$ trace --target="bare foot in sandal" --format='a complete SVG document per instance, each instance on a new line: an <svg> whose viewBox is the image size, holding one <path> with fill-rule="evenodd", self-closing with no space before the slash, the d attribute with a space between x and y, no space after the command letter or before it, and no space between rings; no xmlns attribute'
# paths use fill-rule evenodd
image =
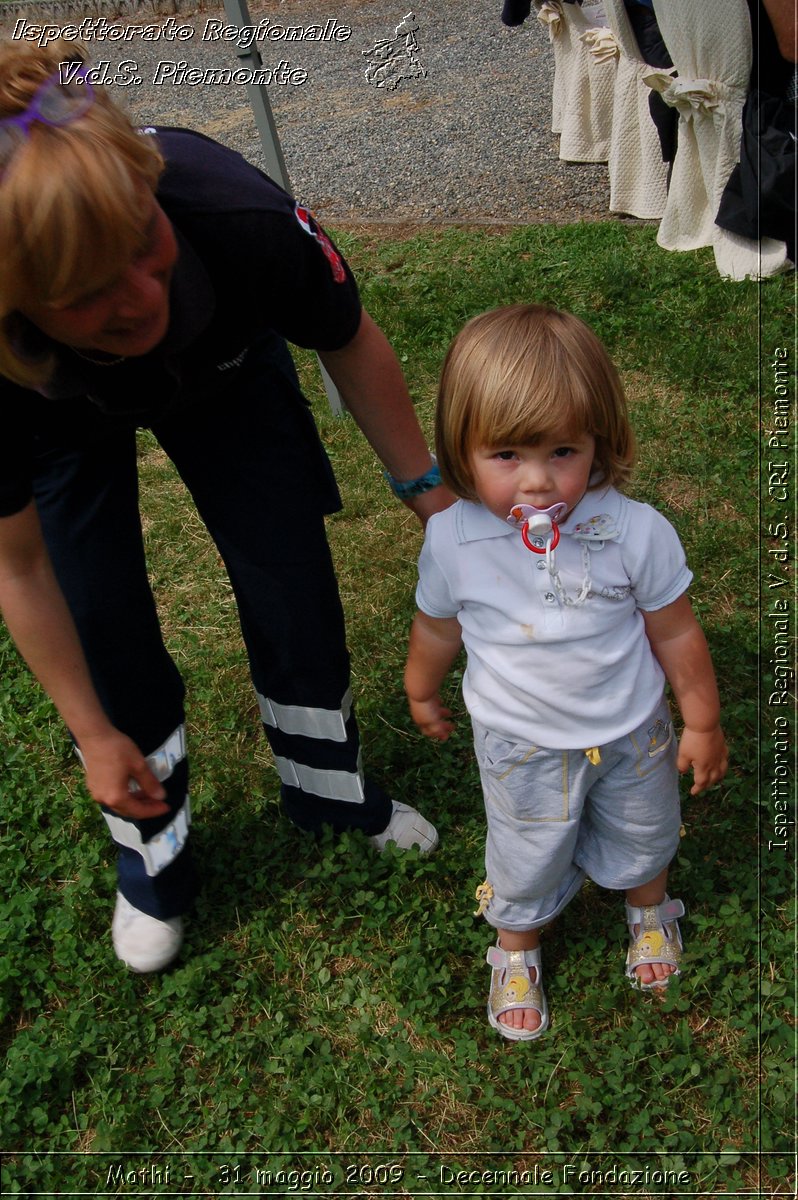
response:
<svg viewBox="0 0 798 1200"><path fill-rule="evenodd" d="M519 933L500 929L498 945L489 949L486 960L493 968L488 1006L489 1023L509 1040L532 1040L542 1034L548 1026L548 1010L542 984L539 944L539 932L535 930Z"/></svg>
<svg viewBox="0 0 798 1200"><path fill-rule="evenodd" d="M626 914L629 933L629 947L627 955L626 974L632 984L644 990L667 988L671 974L678 974L682 950L682 942L677 918L684 915L684 907L681 901L671 901L664 891L665 874L643 887L631 889L627 892Z"/></svg>
<svg viewBox="0 0 798 1200"><path fill-rule="evenodd" d="M682 944L676 917L684 915L683 905L678 901L669 901L666 892L668 873L667 867L648 883L627 890L626 895L629 938L626 973L633 985L645 990L667 987L670 975L679 973Z"/></svg>
<svg viewBox="0 0 798 1200"><path fill-rule="evenodd" d="M668 986L665 982L674 971L674 967L670 965L659 963L653 963L651 964L644 964L636 968L635 972L639 981L641 986L645 987L645 985L656 986ZM636 931L639 931L639 925L636 925Z"/></svg>

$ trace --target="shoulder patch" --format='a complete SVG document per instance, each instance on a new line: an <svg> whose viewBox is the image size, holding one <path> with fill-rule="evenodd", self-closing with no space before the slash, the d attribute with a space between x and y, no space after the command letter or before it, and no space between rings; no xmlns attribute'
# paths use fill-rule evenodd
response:
<svg viewBox="0 0 798 1200"><path fill-rule="evenodd" d="M330 240L318 224L310 210L296 202L294 208L295 216L302 229L318 243L328 261L335 282L342 283L346 281L346 274L341 257L338 253Z"/></svg>

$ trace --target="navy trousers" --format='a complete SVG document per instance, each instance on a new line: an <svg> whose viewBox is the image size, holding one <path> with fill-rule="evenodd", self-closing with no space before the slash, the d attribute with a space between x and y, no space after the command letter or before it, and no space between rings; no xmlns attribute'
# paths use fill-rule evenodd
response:
<svg viewBox="0 0 798 1200"><path fill-rule="evenodd" d="M181 406L150 426L183 479L221 555L232 585L263 723L281 777L283 805L293 822L306 830L359 828L372 835L385 829L391 813L390 799L362 774L358 729L352 705L343 615L324 527L324 515L340 507L337 488L285 344L272 337L252 349L223 392ZM35 496L53 566L76 624L97 692L111 721L138 745L165 786L170 813L138 823L105 813L119 852L119 888L132 905L162 920L186 911L197 885L189 850L188 764L182 732L184 685L164 645L146 569L139 512L135 429L85 403L64 402L63 428L39 436Z"/></svg>

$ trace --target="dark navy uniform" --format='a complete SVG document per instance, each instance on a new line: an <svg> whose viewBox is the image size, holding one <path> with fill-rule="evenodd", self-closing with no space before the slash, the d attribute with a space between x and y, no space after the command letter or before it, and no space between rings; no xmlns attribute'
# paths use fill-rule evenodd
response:
<svg viewBox="0 0 798 1200"><path fill-rule="evenodd" d="M163 643L146 569L138 507L136 427L148 427L176 466L222 556L233 587L263 723L275 755L286 812L302 828L360 828L370 835L384 830L392 812L389 798L363 776L351 696L343 617L324 527L324 515L340 508L340 496L284 340L321 351L343 348L358 331L361 311L356 284L346 263L307 211L237 154L197 134L181 130L156 130L167 165L156 198L173 225L179 248L170 291L170 325L163 343L144 356L96 366L65 346L56 346L58 366L43 396L0 379L4 434L0 443L0 517L19 512L34 496L55 570L76 624L97 692L111 721L140 747L166 789L169 815L137 822L104 813L120 851L119 890L137 909L163 920L186 910L196 888L188 848L189 809L182 680ZM40 334L33 327L22 330L34 353Z"/></svg>

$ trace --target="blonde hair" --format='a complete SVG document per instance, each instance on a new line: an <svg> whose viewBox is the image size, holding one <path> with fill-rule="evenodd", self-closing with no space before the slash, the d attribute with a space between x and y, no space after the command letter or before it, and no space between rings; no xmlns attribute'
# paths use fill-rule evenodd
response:
<svg viewBox="0 0 798 1200"><path fill-rule="evenodd" d="M452 342L445 360L439 388L436 416L436 450L443 478L451 490L464 499L477 500L470 455L480 446L531 445L550 434L562 433L564 437L594 436L596 477L591 485L622 486L630 478L634 455L634 444L623 388L617 372L601 342L583 322L571 314L536 304L519 304L490 311L470 320Z"/></svg>
<svg viewBox="0 0 798 1200"><path fill-rule="evenodd" d="M35 121L0 175L0 373L29 388L44 383L52 370L51 358L30 360L22 356L15 333L20 327L20 311L44 304L66 304L102 288L120 274L145 244L147 220L163 162L154 140L139 133L101 88L97 88L88 111L72 122L55 128ZM85 51L74 42L57 41L44 48L32 44L0 46L0 119L25 111L41 84L57 72L61 63L87 62Z"/></svg>

